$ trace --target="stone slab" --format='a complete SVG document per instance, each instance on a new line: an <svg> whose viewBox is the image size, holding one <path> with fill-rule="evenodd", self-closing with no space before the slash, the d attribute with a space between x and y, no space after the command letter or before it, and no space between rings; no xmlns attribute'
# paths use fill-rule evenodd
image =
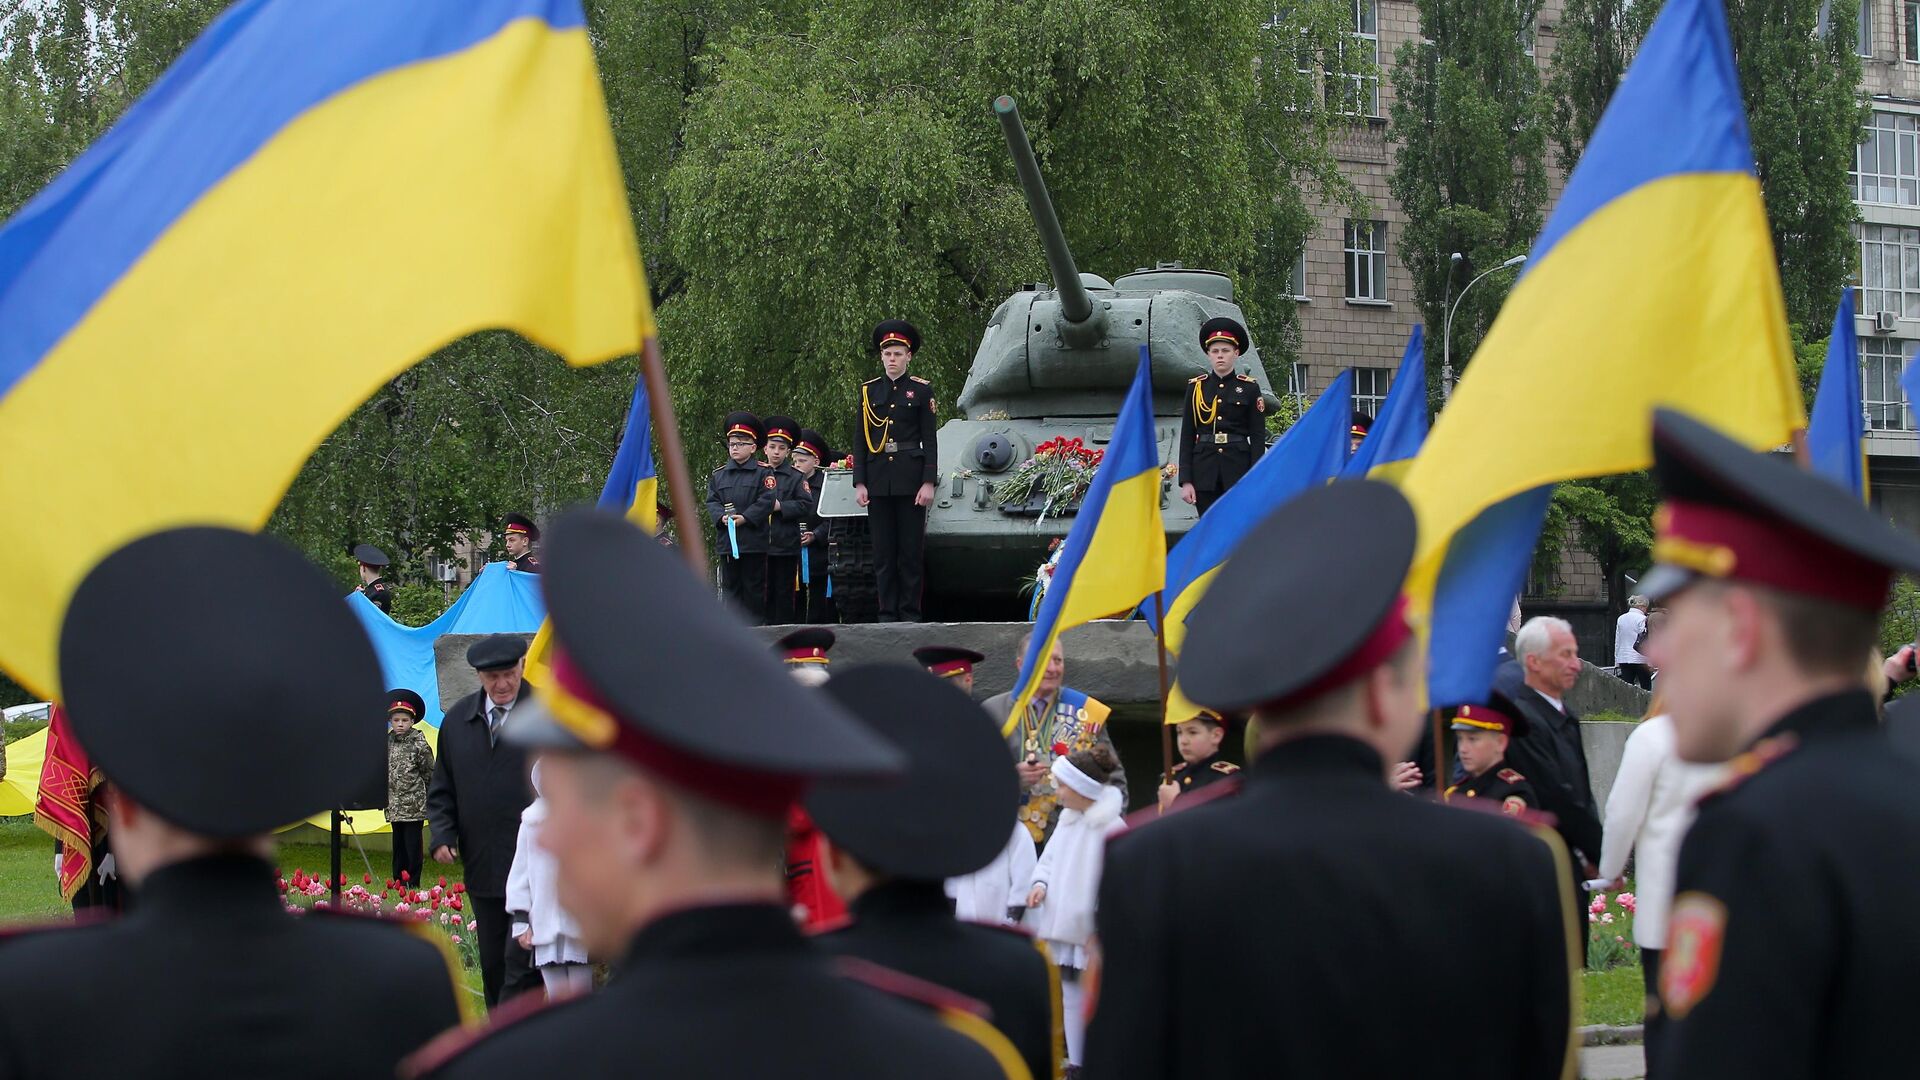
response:
<svg viewBox="0 0 1920 1080"><path fill-rule="evenodd" d="M1632 1080L1646 1076L1643 1046L1638 1045L1584 1047L1580 1051L1580 1075L1583 1080Z"/></svg>

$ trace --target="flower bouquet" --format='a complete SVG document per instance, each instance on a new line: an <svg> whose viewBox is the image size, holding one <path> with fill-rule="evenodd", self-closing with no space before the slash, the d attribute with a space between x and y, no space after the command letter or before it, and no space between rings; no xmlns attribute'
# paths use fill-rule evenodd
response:
<svg viewBox="0 0 1920 1080"><path fill-rule="evenodd" d="M1104 457L1104 450L1086 447L1080 438L1055 437L1036 447L1034 454L1009 477L995 485L1003 511L1017 513L1037 511L1038 518L1043 519L1051 513L1069 510L1085 496Z"/></svg>
<svg viewBox="0 0 1920 1080"><path fill-rule="evenodd" d="M1617 966L1635 963L1639 959L1638 950L1632 938L1632 920L1638 906L1634 893L1622 891L1613 897L1611 903L1604 893L1594 894L1586 910L1589 929L1588 970L1601 971Z"/></svg>

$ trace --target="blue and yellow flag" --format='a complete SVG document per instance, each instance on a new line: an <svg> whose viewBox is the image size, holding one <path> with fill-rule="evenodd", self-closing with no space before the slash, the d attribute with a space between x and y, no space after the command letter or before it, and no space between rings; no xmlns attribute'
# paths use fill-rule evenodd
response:
<svg viewBox="0 0 1920 1080"><path fill-rule="evenodd" d="M1342 476L1396 482L1403 477L1413 458L1420 452L1429 429L1426 368L1422 324L1414 325L1389 391L1367 436L1341 472Z"/></svg>
<svg viewBox="0 0 1920 1080"><path fill-rule="evenodd" d="M186 522L261 527L315 445L377 387L448 341L485 328L509 328L581 365L635 353L655 330L615 149L579 0L479 0L425 5L376 0L243 0L216 21L114 126L0 230L0 502L34 527L15 531L1 576L0 662L25 683L55 693L55 637L72 588L103 555L134 536Z"/></svg>
<svg viewBox="0 0 1920 1080"><path fill-rule="evenodd" d="M1136 376L1121 408L1101 465L1066 537L1049 586L1045 592L1021 666L1009 714L1003 724L1003 736L1012 732L1033 698L1059 635L1066 629L1118 613L1124 614L1165 586L1167 566L1165 530L1160 507L1161 477L1154 420L1149 350L1142 345Z"/></svg>
<svg viewBox="0 0 1920 1080"><path fill-rule="evenodd" d="M1401 485L1419 514L1421 540L1407 587L1417 624L1430 615L1430 696L1436 706L1480 699L1490 682L1499 637L1531 556L1551 483L1636 470L1650 464L1650 414L1658 404L1683 409L1755 448L1783 445L1804 422L1774 254L1721 0L1669 0L1656 19L1535 246L1522 276ZM1452 589L1437 597L1444 562Z"/></svg>
<svg viewBox="0 0 1920 1080"><path fill-rule="evenodd" d="M1834 318L1824 368L1810 413L1806 441L1812 470L1853 491L1863 502L1867 497L1867 479L1865 461L1865 418L1862 394L1862 372L1855 321L1854 289L1845 287Z"/></svg>
<svg viewBox="0 0 1920 1080"><path fill-rule="evenodd" d="M1354 376L1344 371L1236 484L1219 499L1180 540L1168 557L1166 593L1168 600L1163 637L1169 655L1177 656L1184 644L1187 618L1240 542L1273 511L1292 498L1339 475L1349 456ZM1177 680L1170 690L1164 716L1166 723L1178 723L1196 715L1200 708L1186 697Z"/></svg>
<svg viewBox="0 0 1920 1080"><path fill-rule="evenodd" d="M620 443L597 503L600 509L620 512L650 534L658 529L658 504L657 481L651 445L650 401L643 375L636 383Z"/></svg>

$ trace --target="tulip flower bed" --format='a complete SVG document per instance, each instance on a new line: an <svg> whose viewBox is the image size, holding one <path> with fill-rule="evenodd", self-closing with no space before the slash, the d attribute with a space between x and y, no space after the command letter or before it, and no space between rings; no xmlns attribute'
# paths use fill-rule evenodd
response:
<svg viewBox="0 0 1920 1080"><path fill-rule="evenodd" d="M1587 965L1589 971L1604 971L1621 966L1639 964L1639 950L1632 937L1632 924L1637 905L1634 894L1629 891L1622 891L1610 897L1603 893L1592 893L1586 912L1588 934Z"/></svg>
<svg viewBox="0 0 1920 1080"><path fill-rule="evenodd" d="M341 906L343 910L393 919L409 919L425 925L443 935L467 972L478 971L478 956L464 882L441 876L420 882L375 879L371 872L364 871L357 877L343 872L341 880ZM296 914L332 906L332 887L326 873L312 874L300 868L281 871L279 886L288 912Z"/></svg>

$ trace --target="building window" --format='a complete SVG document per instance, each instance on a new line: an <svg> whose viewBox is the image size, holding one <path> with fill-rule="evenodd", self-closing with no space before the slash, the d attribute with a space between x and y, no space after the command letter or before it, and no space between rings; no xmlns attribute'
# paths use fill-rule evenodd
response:
<svg viewBox="0 0 1920 1080"><path fill-rule="evenodd" d="M1290 267L1286 286L1287 294L1299 301L1308 301L1306 269L1306 251L1304 243Z"/></svg>
<svg viewBox="0 0 1920 1080"><path fill-rule="evenodd" d="M1873 431L1913 431L1916 427L1900 383L1901 373L1914 356L1920 341L1873 337L1861 339L1863 402L1867 411L1866 426Z"/></svg>
<svg viewBox="0 0 1920 1080"><path fill-rule="evenodd" d="M1903 5L1904 43L1904 55L1906 60L1920 63L1920 3L1915 0L1907 0Z"/></svg>
<svg viewBox="0 0 1920 1080"><path fill-rule="evenodd" d="M1378 0L1352 0L1353 26L1351 45L1367 68L1365 73L1352 73L1328 80L1326 91L1330 106L1343 114L1381 117L1378 39L1377 26ZM1345 69L1348 43L1343 41L1340 48L1341 67Z"/></svg>
<svg viewBox="0 0 1920 1080"><path fill-rule="evenodd" d="M1296 362L1290 365L1287 389L1288 396L1293 399L1297 412L1302 412L1308 406L1308 382L1309 372L1308 363Z"/></svg>
<svg viewBox="0 0 1920 1080"><path fill-rule="evenodd" d="M1863 131L1852 176L1856 201L1887 205L1920 206L1920 118L1912 114L1874 111Z"/></svg>
<svg viewBox="0 0 1920 1080"><path fill-rule="evenodd" d="M1860 0L1857 23L1858 34L1857 47L1858 54L1863 57L1873 57L1873 37L1872 32L1873 16L1871 0Z"/></svg>
<svg viewBox="0 0 1920 1080"><path fill-rule="evenodd" d="M1363 367L1354 369L1355 381L1353 404L1355 410L1372 416L1377 414L1389 391L1393 368L1371 368Z"/></svg>
<svg viewBox="0 0 1920 1080"><path fill-rule="evenodd" d="M1920 318L1920 229L1868 224L1860 227L1861 245L1861 267L1860 282L1863 292L1860 314L1868 318L1881 311L1892 312L1899 318Z"/></svg>
<svg viewBox="0 0 1920 1080"><path fill-rule="evenodd" d="M1345 226L1345 294L1348 300L1383 301L1387 300L1386 277L1386 223L1377 221L1357 221L1348 219Z"/></svg>
<svg viewBox="0 0 1920 1080"><path fill-rule="evenodd" d="M1530 22L1521 30L1521 41L1525 54L1530 57L1537 57L1537 35L1535 26Z"/></svg>

